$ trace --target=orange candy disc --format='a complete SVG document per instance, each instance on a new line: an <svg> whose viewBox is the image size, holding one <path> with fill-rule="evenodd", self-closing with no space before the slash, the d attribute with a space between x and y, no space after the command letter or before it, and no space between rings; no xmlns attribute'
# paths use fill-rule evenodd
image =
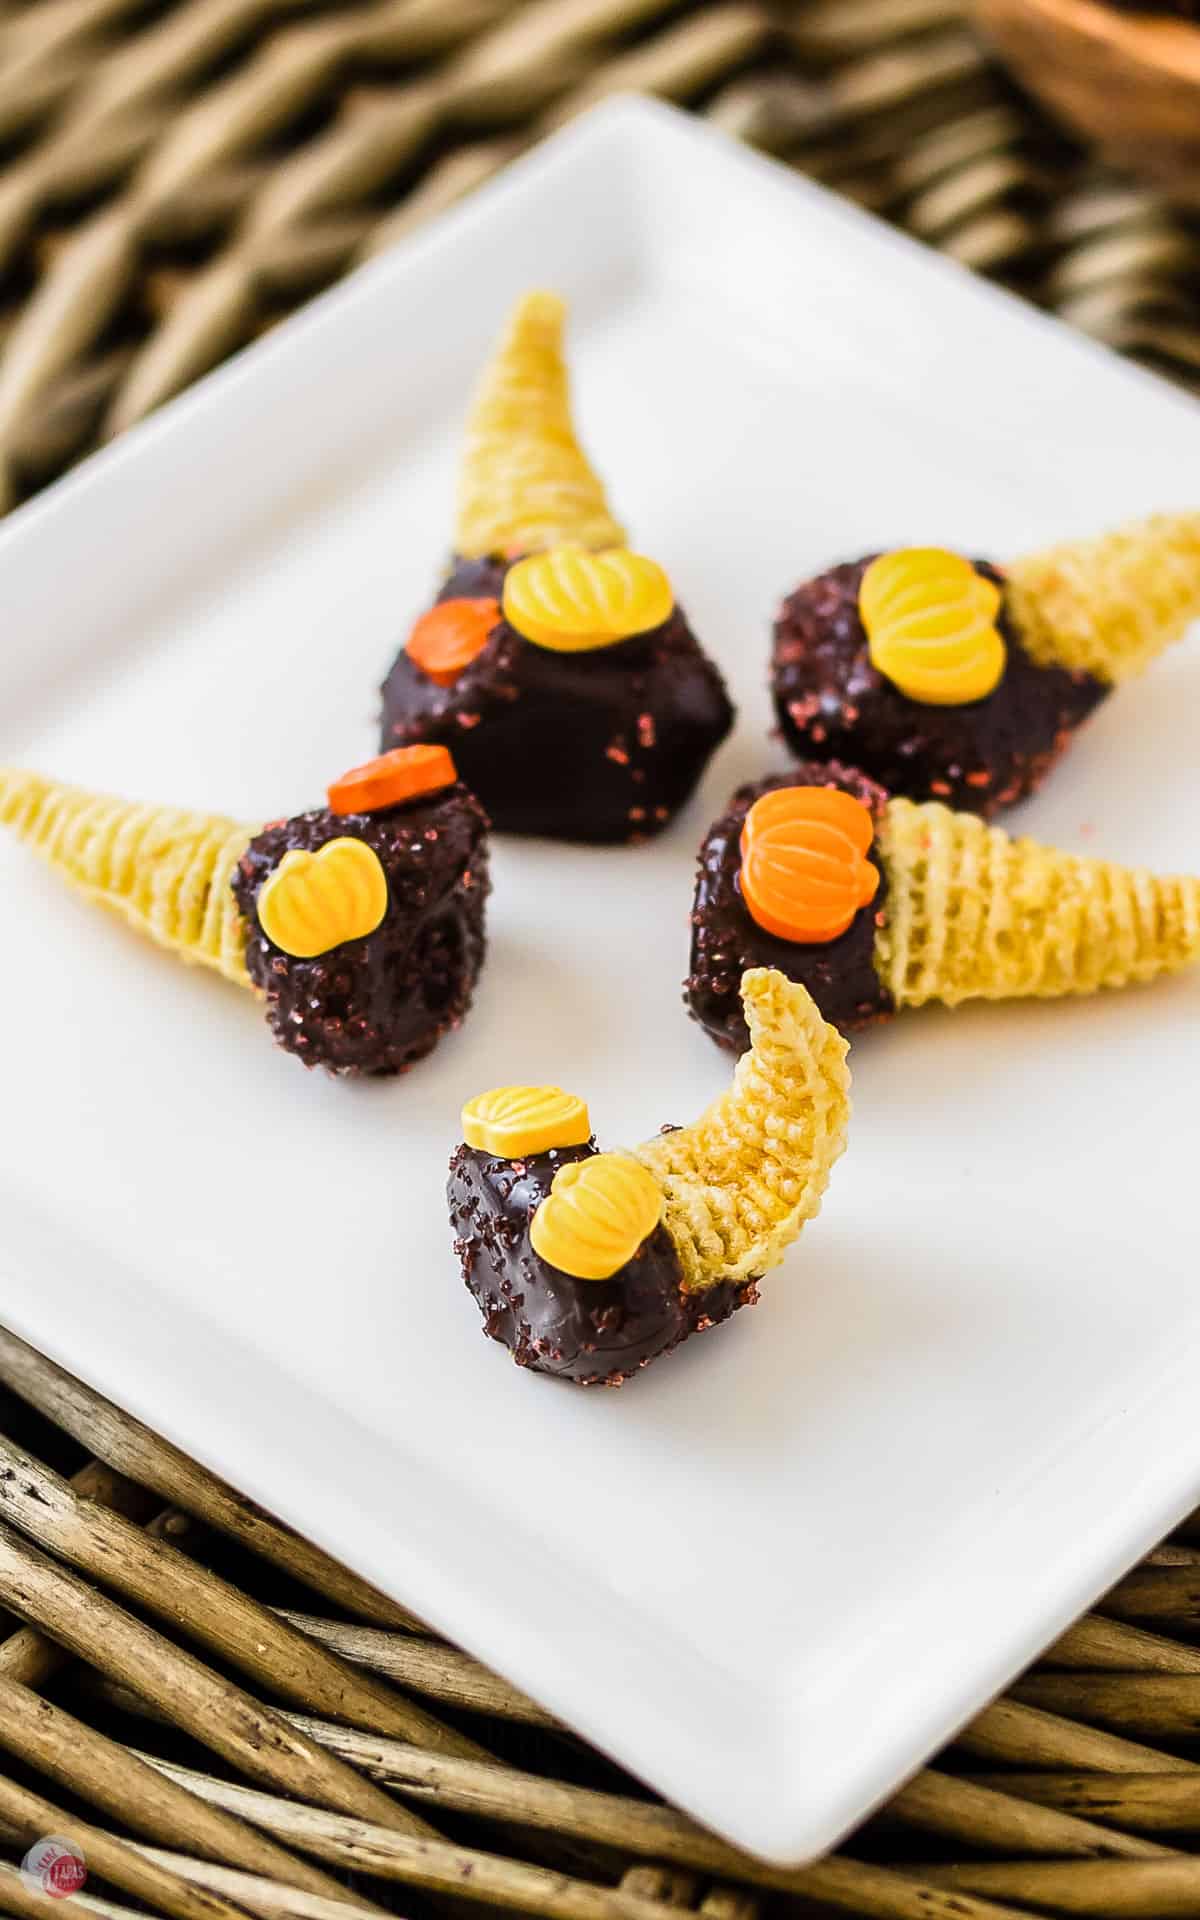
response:
<svg viewBox="0 0 1200 1920"><path fill-rule="evenodd" d="M420 744L393 750L345 774L328 789L328 803L331 811L338 816L381 811L407 800L454 784L458 777L453 759L448 749L441 745Z"/></svg>
<svg viewBox="0 0 1200 1920"><path fill-rule="evenodd" d="M490 633L501 618L500 603L494 598L461 597L439 602L415 622L405 646L410 659L440 686L449 686L482 650Z"/></svg>
<svg viewBox="0 0 1200 1920"><path fill-rule="evenodd" d="M851 795L830 787L795 786L769 792L756 801L746 817L741 838L741 890L751 916L766 931L791 942L809 944L829 942L847 931L859 910L873 899L879 886L879 871L866 857L874 839L874 823L868 808Z"/></svg>

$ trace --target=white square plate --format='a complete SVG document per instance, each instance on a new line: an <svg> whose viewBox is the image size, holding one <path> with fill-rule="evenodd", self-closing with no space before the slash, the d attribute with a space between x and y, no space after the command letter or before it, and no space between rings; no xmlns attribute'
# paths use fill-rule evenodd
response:
<svg viewBox="0 0 1200 1920"><path fill-rule="evenodd" d="M750 1312L615 1393L581 1393L516 1371L482 1333L451 1256L442 1189L462 1098L497 1081L559 1079L585 1094L604 1142L634 1141L698 1111L730 1070L680 1008L694 847L735 782L774 764L764 675L772 606L799 577L882 543L933 540L999 556L1200 494L1200 415L1191 403L788 175L664 109L609 105L302 315L18 515L0 537L2 754L92 785L263 818L302 808L374 745L375 688L446 551L463 398L512 297L538 283L572 296L577 400L585 437L639 543L661 557L733 686L741 721L685 819L640 851L499 843L488 964L466 1027L403 1082L357 1088L306 1075L273 1046L250 998L186 970L73 898L21 848L0 844L5 1111L0 1197L5 1320L439 1626L705 1821L750 1849L790 1862L833 1843L1200 1497L1195 1201L1200 981L1080 1003L908 1015L856 1044L854 1129L824 1212ZM1186 870L1197 861L1199 653L1189 644L1109 704L1022 825L1069 846Z"/></svg>

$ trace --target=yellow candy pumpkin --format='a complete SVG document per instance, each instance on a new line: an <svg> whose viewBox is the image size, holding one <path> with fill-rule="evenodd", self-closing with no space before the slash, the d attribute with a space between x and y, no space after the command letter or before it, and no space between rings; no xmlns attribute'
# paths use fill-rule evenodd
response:
<svg viewBox="0 0 1200 1920"><path fill-rule="evenodd" d="M555 652L581 652L606 647L664 624L674 608L674 595L666 574L656 562L621 547L595 553L574 546L556 548L517 562L505 577L502 606L505 621L527 640Z"/></svg>
<svg viewBox="0 0 1200 1920"><path fill-rule="evenodd" d="M964 557L938 548L906 548L880 556L867 567L860 586L859 609L867 634L871 663L908 698L923 705L961 705L982 699L995 690L1005 672L1007 649L996 622L1001 600L1000 587L980 574Z"/></svg>
<svg viewBox="0 0 1200 1920"><path fill-rule="evenodd" d="M368 936L378 928L387 913L389 899L386 875L378 855L364 841L348 836L331 841L315 852L292 849L262 887L256 903L258 920L266 937L283 952L300 959L314 958L344 943Z"/></svg>
<svg viewBox="0 0 1200 1920"><path fill-rule="evenodd" d="M592 1131L586 1103L558 1087L513 1085L496 1088L474 1096L462 1109L463 1140L471 1147L509 1160L555 1148L586 1143Z"/></svg>
<svg viewBox="0 0 1200 1920"><path fill-rule="evenodd" d="M630 1154L606 1153L565 1164L556 1174L550 1192L539 1205L531 1222L530 1237L535 1254L563 1272L583 1280L605 1280L620 1272L659 1223L667 1200L664 1190L652 1173Z"/></svg>

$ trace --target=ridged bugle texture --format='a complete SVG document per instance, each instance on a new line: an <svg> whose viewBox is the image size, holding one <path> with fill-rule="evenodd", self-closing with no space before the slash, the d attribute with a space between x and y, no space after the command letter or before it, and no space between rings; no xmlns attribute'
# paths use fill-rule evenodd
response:
<svg viewBox="0 0 1200 1920"><path fill-rule="evenodd" d="M571 417L568 373L563 354L565 302L549 292L533 292L519 301L496 353L484 371L470 415L461 471L455 546L467 558L516 551L526 553L570 542L594 549L624 545L624 531L609 512L604 489L576 440Z"/></svg>
<svg viewBox="0 0 1200 1920"><path fill-rule="evenodd" d="M1026 651L1041 664L1085 672L1110 685L1138 675L1200 617L1200 513L1156 515L1098 537L1059 545L1016 561L1007 569L1007 605Z"/></svg>
<svg viewBox="0 0 1200 1920"><path fill-rule="evenodd" d="M685 1286L692 1289L759 1276L780 1261L788 1245L818 1211L833 1166L844 1150L850 1109L846 1040L822 1019L807 990L773 969L757 968L744 974L741 990L751 1045L738 1062L731 1087L691 1126L665 1133L639 1148L638 1157L658 1177L668 1197L664 1219L680 1257Z"/></svg>
<svg viewBox="0 0 1200 1920"><path fill-rule="evenodd" d="M1100 860L1070 855L986 825L980 818L933 803L917 804L897 798L888 804L876 841L889 880L886 906L876 942L876 968L899 1006L918 1006L934 1000L951 1005L973 998L1052 997L1146 982L1200 960L1200 879L1162 876Z"/></svg>
<svg viewBox="0 0 1200 1920"><path fill-rule="evenodd" d="M186 960L212 968L239 986L251 986L245 963L245 934L230 888L231 875L257 829L220 816L130 802L61 784L35 773L0 768L0 824L11 827L69 883L88 898L115 911L135 927Z"/></svg>

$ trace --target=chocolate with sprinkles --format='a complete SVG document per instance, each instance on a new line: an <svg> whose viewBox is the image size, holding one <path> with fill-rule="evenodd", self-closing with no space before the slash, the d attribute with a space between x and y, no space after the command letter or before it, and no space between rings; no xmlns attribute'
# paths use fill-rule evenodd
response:
<svg viewBox="0 0 1200 1920"><path fill-rule="evenodd" d="M585 1385L618 1385L693 1334L729 1318L734 1311L757 1300L755 1283L721 1283L690 1292L682 1286L679 1258L667 1229L659 1224L620 1271L605 1281L578 1279L555 1268L535 1253L529 1236L533 1216L562 1165L595 1155L595 1140L508 1160L463 1144L452 1155L447 1193L452 1227L466 1285L482 1311L486 1335L506 1346L518 1365Z"/></svg>
<svg viewBox="0 0 1200 1920"><path fill-rule="evenodd" d="M801 760L839 761L860 768L891 793L919 800L939 799L956 808L989 817L1033 793L1109 689L1088 674L1039 665L1026 652L1002 605L999 624L1008 649L1004 678L987 698L956 706L928 705L908 698L873 666L859 609L859 588L872 557L835 567L797 588L784 602L775 625L770 684L782 737ZM975 562L977 571L1003 586L1003 574L986 562Z"/></svg>
<svg viewBox="0 0 1200 1920"><path fill-rule="evenodd" d="M236 871L232 888L247 925L246 963L253 983L265 994L267 1019L279 1043L310 1066L320 1065L338 1074L395 1075L428 1054L447 1030L459 1024L469 1006L485 952L485 909L489 886L486 816L472 794L460 783L376 812L339 815L322 808L269 826L252 840ZM311 958L296 958L271 943L257 919L256 902L261 888L291 850L313 852L345 836L363 841L378 855L388 885L388 912L374 932Z"/></svg>
<svg viewBox="0 0 1200 1920"><path fill-rule="evenodd" d="M734 713L721 674L705 654L678 606L658 629L592 651L558 652L533 644L500 619L484 647L449 686L438 685L402 648L383 687L382 750L432 741L449 747L464 781L477 793L497 830L584 842L618 843L642 840L661 830L689 798L711 755L730 730ZM457 563L438 597L496 597L502 589L506 563L495 559Z"/></svg>
<svg viewBox="0 0 1200 1920"><path fill-rule="evenodd" d="M829 942L802 944L768 933L752 916L740 892L741 835L746 816L760 795L783 788L808 785L835 787L861 801L878 820L889 796L874 781L838 763L809 762L737 789L726 812L711 826L701 847L692 913L690 970L684 985L684 1000L690 1014L719 1045L740 1054L750 1043L739 989L744 971L753 967L773 967L808 989L825 1019L845 1033L886 1017L895 1009L892 997L876 973L874 960L877 920L887 897L887 881L883 869L873 901L858 912L846 932Z"/></svg>

